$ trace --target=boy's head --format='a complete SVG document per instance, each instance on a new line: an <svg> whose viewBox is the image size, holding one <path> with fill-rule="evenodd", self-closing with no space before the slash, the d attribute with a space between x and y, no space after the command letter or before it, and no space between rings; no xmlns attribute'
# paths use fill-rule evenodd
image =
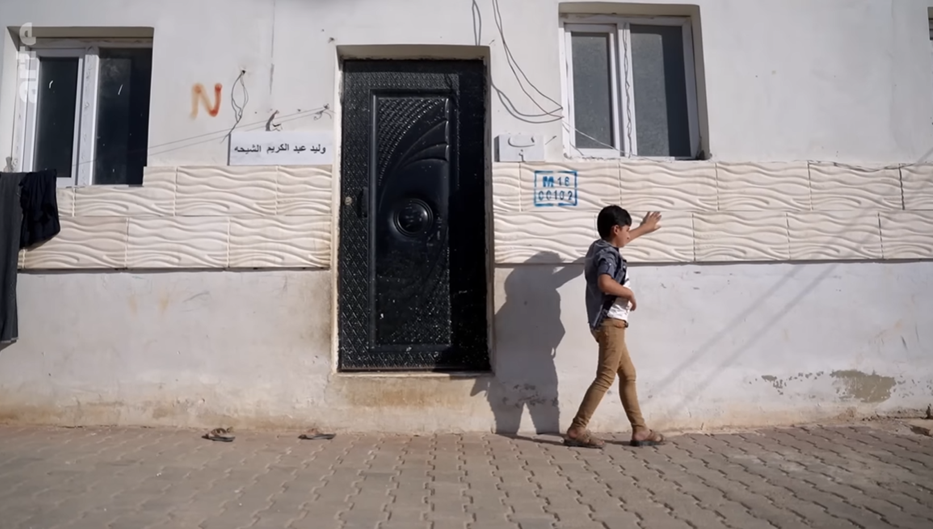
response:
<svg viewBox="0 0 933 529"><path fill-rule="evenodd" d="M603 208L599 213L597 219L597 229L599 234L602 239L616 247L620 248L625 246L631 240L630 231L632 220L631 215L624 209L615 205L611 205Z"/></svg>

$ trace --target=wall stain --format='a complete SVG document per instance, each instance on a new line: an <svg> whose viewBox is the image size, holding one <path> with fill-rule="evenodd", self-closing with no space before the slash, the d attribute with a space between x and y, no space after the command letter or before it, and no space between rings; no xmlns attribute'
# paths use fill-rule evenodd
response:
<svg viewBox="0 0 933 529"><path fill-rule="evenodd" d="M166 312L172 301L171 293L160 293L158 301L159 308L159 312L160 316L164 316Z"/></svg>
<svg viewBox="0 0 933 529"><path fill-rule="evenodd" d="M785 381L771 375L765 375L761 377L764 381L771 383L773 387L777 390L780 395L784 395Z"/></svg>
<svg viewBox="0 0 933 529"><path fill-rule="evenodd" d="M868 374L855 370L833 371L830 376L840 381L842 386L839 391L845 398L859 400L865 403L876 403L883 402L889 399L893 390L897 383L893 377L880 376L875 373Z"/></svg>
<svg viewBox="0 0 933 529"><path fill-rule="evenodd" d="M210 299L211 297L210 292L205 290L196 294L191 296L184 300L184 303L189 303L203 298Z"/></svg>
<svg viewBox="0 0 933 529"><path fill-rule="evenodd" d="M304 428L308 426L306 417L300 416L254 413L218 413L204 408L205 399L187 400L143 401L131 403L118 400L79 402L66 406L51 403L42 405L6 404L12 401L0 393L0 425L51 425L71 427L135 426L154 427L198 427L213 428L219 425L262 431Z"/></svg>
<svg viewBox="0 0 933 529"><path fill-rule="evenodd" d="M191 117L197 119L199 112L199 108L203 105L205 109L211 117L216 117L219 113L221 103L222 85L218 83L214 85L214 100L212 104L203 85L199 83L192 86L192 94Z"/></svg>
<svg viewBox="0 0 933 529"><path fill-rule="evenodd" d="M462 409L470 398L469 387L473 385L473 379L463 379L425 378L420 380L407 377L348 377L338 376L331 379L329 387L349 405L353 407L376 408L399 408L433 410L440 408Z"/></svg>
<svg viewBox="0 0 933 529"><path fill-rule="evenodd" d="M557 397L550 397L539 394L538 388L534 385L530 384L515 384L507 388L505 394L501 397L500 401L503 407L509 407L521 410L526 406L549 406L557 408L559 404Z"/></svg>

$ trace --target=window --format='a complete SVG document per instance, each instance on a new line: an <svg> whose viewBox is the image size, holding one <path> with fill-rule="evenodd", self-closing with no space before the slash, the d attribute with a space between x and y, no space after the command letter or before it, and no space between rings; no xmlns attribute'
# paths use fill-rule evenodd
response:
<svg viewBox="0 0 933 529"><path fill-rule="evenodd" d="M574 152L585 156L608 157L628 156L691 159L699 154L699 131L691 24L689 18L651 18L583 17L573 16L563 20L563 44L566 69L565 89L569 140Z"/></svg>
<svg viewBox="0 0 933 529"><path fill-rule="evenodd" d="M19 75L22 88L18 111L22 170L57 169L60 186L101 184L141 184L147 158L152 55L151 42L112 42L102 43L52 41L41 41L20 53Z"/></svg>

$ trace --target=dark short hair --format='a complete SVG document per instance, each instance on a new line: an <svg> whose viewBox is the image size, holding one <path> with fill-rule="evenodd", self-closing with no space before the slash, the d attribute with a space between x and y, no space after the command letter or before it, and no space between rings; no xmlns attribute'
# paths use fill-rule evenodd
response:
<svg viewBox="0 0 933 529"><path fill-rule="evenodd" d="M624 209L616 205L612 205L603 208L599 213L597 219L597 229L601 238L606 239L611 237L614 226L624 227L632 225L632 219L630 214Z"/></svg>

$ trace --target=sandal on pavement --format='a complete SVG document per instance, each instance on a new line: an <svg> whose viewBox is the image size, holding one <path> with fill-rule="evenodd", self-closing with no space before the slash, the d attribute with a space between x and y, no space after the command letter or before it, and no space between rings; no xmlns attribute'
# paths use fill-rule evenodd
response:
<svg viewBox="0 0 933 529"><path fill-rule="evenodd" d="M634 435L630 443L631 446L635 447L654 446L658 446L664 443L665 439L663 435L657 432L650 430L647 437L641 440L636 440Z"/></svg>
<svg viewBox="0 0 933 529"><path fill-rule="evenodd" d="M598 449L602 448L606 445L604 441L594 436L588 431L584 431L580 436L573 438L568 435L564 438L564 445L571 447Z"/></svg>
<svg viewBox="0 0 933 529"><path fill-rule="evenodd" d="M300 434L299 439L304 440L329 440L333 439L337 435L333 434L321 433L316 429L312 429L301 435Z"/></svg>
<svg viewBox="0 0 933 529"><path fill-rule="evenodd" d="M233 428L217 428L212 430L203 436L203 438L208 440L220 442L233 442L236 436L232 435Z"/></svg>

